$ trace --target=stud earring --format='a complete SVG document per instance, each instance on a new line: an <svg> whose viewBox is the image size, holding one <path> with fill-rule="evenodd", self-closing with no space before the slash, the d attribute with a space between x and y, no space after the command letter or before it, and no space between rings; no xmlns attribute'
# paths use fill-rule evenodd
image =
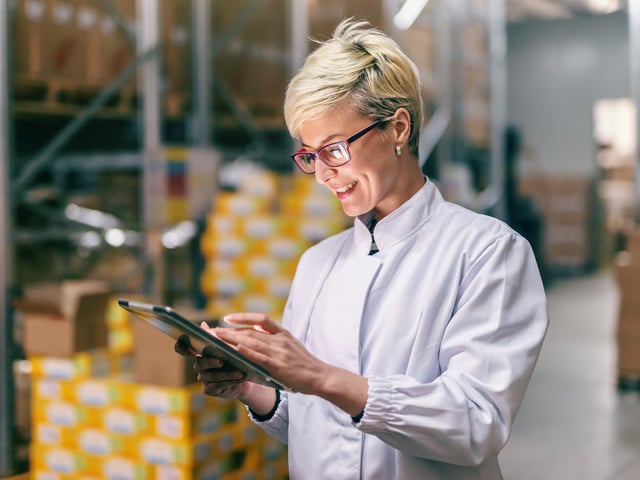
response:
<svg viewBox="0 0 640 480"><path fill-rule="evenodd" d="M401 154L401 147L399 146L395 146L395 151L396 155L400 156Z"/></svg>

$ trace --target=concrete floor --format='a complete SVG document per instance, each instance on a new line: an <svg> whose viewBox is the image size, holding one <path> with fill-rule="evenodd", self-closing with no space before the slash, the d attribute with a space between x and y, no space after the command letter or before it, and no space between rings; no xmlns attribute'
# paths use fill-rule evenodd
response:
<svg viewBox="0 0 640 480"><path fill-rule="evenodd" d="M551 324L528 393L514 425L512 436L500 457L505 480L636 480L640 478L640 394L636 392L621 392L617 387L615 331L618 291L612 275L608 271L583 278L558 281L547 290Z"/></svg>

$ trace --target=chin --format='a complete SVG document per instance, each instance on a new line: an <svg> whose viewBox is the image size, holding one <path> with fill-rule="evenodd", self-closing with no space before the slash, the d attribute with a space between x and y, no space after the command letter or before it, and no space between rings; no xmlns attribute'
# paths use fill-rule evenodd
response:
<svg viewBox="0 0 640 480"><path fill-rule="evenodd" d="M343 211L348 217L355 218L366 213L370 211L370 209L353 208L352 206L351 208L343 206Z"/></svg>

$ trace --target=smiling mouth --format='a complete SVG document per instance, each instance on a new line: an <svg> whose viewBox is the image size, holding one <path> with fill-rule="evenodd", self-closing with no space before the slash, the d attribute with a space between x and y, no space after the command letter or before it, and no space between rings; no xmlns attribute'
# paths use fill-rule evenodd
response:
<svg viewBox="0 0 640 480"><path fill-rule="evenodd" d="M354 188L357 183L358 182L353 182L351 183L346 185L335 189L338 194L345 193Z"/></svg>

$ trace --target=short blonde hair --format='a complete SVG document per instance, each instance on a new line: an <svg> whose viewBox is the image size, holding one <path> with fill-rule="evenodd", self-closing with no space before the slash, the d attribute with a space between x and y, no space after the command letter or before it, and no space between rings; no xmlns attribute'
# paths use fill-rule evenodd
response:
<svg viewBox="0 0 640 480"><path fill-rule="evenodd" d="M408 143L411 153L417 157L423 110L418 69L393 39L379 30L373 28L366 22L346 19L339 24L330 38L309 55L303 66L290 82L287 89L284 105L285 121L292 136L298 139L301 125L304 121L319 118L340 107L354 108L360 114L374 120L387 120L401 107L406 108L411 116L412 128Z"/></svg>

